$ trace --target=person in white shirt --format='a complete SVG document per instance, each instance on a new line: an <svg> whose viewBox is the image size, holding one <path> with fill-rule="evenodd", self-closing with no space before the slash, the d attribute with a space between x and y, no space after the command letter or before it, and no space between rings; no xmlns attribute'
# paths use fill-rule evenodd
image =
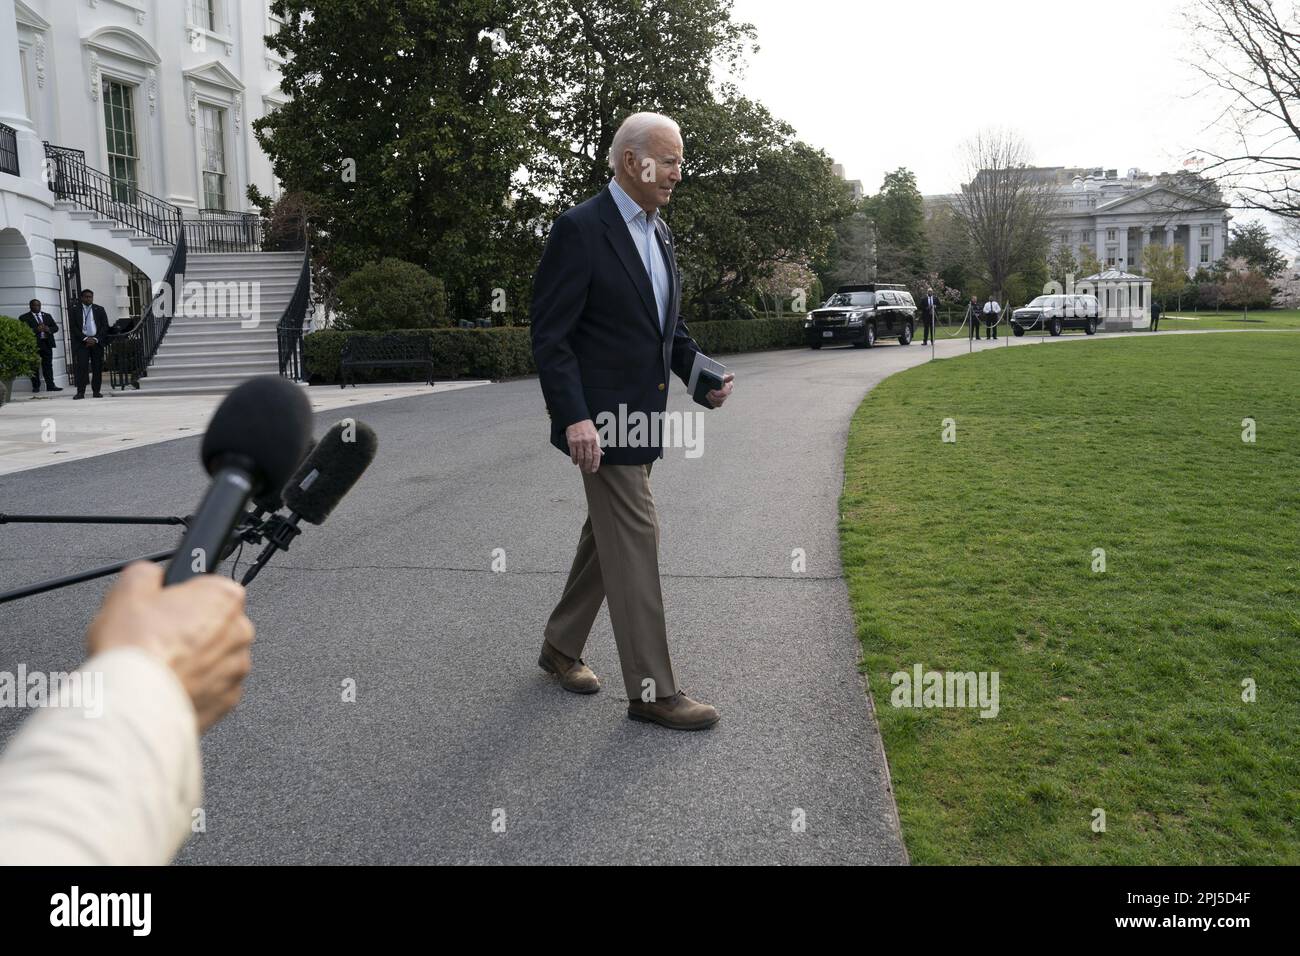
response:
<svg viewBox="0 0 1300 956"><path fill-rule="evenodd" d="M162 865L168 863L190 833L194 810L202 805L199 736L237 705L250 665L254 627L244 613L245 589L220 575L203 575L179 585L163 588L163 568L142 561L125 568L86 634L90 655L77 673L102 676L102 693L94 711L69 705L44 707L26 721L0 756L0 865Z"/></svg>
<svg viewBox="0 0 1300 956"><path fill-rule="evenodd" d="M984 303L982 311L984 320L988 330L988 338L996 340L998 338L997 331L1001 309L1000 305L994 297L990 296L990 298Z"/></svg>

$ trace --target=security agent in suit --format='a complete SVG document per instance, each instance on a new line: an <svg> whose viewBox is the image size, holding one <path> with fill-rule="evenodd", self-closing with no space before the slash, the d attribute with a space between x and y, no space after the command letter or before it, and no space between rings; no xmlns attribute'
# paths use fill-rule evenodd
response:
<svg viewBox="0 0 1300 956"><path fill-rule="evenodd" d="M73 348L76 388L74 399L83 399L88 378L92 388L92 395L96 398L103 397L101 390L104 348L109 332L109 322L104 308L94 304L93 290L86 289L81 292L80 303L69 317L70 326L69 330Z"/></svg>
<svg viewBox="0 0 1300 956"><path fill-rule="evenodd" d="M52 392L62 391L62 387L55 386L53 368L53 353L59 326L51 314L42 311L42 303L37 298L29 301L29 312L20 318L33 332L37 338L41 362L41 373L32 375L31 380L33 392L40 392L40 374L44 376L47 391Z"/></svg>
<svg viewBox="0 0 1300 956"><path fill-rule="evenodd" d="M927 289L927 293L922 299L920 306L921 311L923 334L923 344L929 344L935 337L935 326L938 307L938 300L932 289Z"/></svg>
<svg viewBox="0 0 1300 956"><path fill-rule="evenodd" d="M659 529L649 484L650 467L663 453L659 444L602 448L595 422L605 413L664 413L671 372L687 382L698 347L680 317L681 286L672 234L658 214L681 179L682 140L676 122L656 113L638 113L627 118L614 136L609 160L615 176L606 189L560 216L553 225L533 283L531 328L534 356L551 423L549 440L581 469L588 511L565 588L545 627L539 666L558 676L564 689L580 693L596 693L600 683L580 656L602 602L607 599L629 703L628 717L680 730L701 730L718 722L717 709L689 698L678 686L669 653L658 564ZM707 392L707 407L720 407L733 388L729 372L721 389Z"/></svg>
<svg viewBox="0 0 1300 956"><path fill-rule="evenodd" d="M972 296L968 305L968 311L970 326L968 336L976 340L981 340L981 327L980 304L977 298Z"/></svg>

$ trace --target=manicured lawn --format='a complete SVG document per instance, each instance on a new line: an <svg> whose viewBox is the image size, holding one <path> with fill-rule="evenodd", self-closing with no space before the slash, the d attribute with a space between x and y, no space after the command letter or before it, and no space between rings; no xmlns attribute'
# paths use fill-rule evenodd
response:
<svg viewBox="0 0 1300 956"><path fill-rule="evenodd" d="M850 426L841 509L842 559L909 852L917 863L1300 864L1300 333L1138 338L999 350L931 363L891 377L868 395ZM919 664L928 670L999 672L1000 711L987 720L971 710L892 707L891 675ZM955 419L957 442L941 442L943 419ZM1246 416L1258 423L1255 444L1241 441ZM1257 684L1256 702L1241 700L1246 678ZM1105 810L1106 831L1093 832L1094 809ZM1105 549L1106 571L1092 570L1096 548Z"/></svg>
<svg viewBox="0 0 1300 956"><path fill-rule="evenodd" d="M1194 329L1300 329L1300 310L1271 310L1247 313L1224 311L1219 313L1209 312L1181 312L1171 309L1161 320L1159 330Z"/></svg>

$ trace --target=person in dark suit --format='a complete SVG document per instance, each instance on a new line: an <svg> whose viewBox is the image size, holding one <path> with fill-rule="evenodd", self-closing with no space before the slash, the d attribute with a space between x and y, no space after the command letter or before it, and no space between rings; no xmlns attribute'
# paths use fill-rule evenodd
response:
<svg viewBox="0 0 1300 956"><path fill-rule="evenodd" d="M550 441L581 470L588 511L565 588L546 625L539 664L573 693L595 693L600 682L580 657L591 627L606 598L629 702L628 717L680 730L705 729L720 719L715 707L688 698L677 684L669 652L658 563L659 528L649 485L651 466L663 453L654 429L646 441L634 441L630 424L624 446L609 438L608 423L616 416L663 415L671 372L687 381L699 349L680 316L681 287L672 234L658 213L681 179L682 141L677 123L657 113L636 113L624 120L613 139L608 161L615 176L600 193L562 214L553 225L534 279L530 321L534 357L550 423ZM719 408L732 391L734 375L726 373L722 388L707 392L702 405ZM594 423L606 422L603 436Z"/></svg>
<svg viewBox="0 0 1300 956"><path fill-rule="evenodd" d="M1162 308L1159 303L1152 299L1151 306L1151 331L1158 331L1159 322L1163 312Z"/></svg>
<svg viewBox="0 0 1300 956"><path fill-rule="evenodd" d="M968 305L968 313L970 325L969 336L976 340L980 340L981 336L981 324L980 305L978 299L974 296L972 296Z"/></svg>
<svg viewBox="0 0 1300 956"><path fill-rule="evenodd" d="M927 288L926 294L922 299L920 307L921 311L923 334L923 344L929 344L935 337L935 327L938 305L938 299L934 294L932 288Z"/></svg>
<svg viewBox="0 0 1300 956"><path fill-rule="evenodd" d="M101 390L105 342L109 333L109 322L104 308L94 304L94 290L86 289L81 291L80 302L69 318L74 360L76 391L73 399L84 399L88 379L92 387L92 395L96 398L103 397Z"/></svg>
<svg viewBox="0 0 1300 956"><path fill-rule="evenodd" d="M62 391L62 387L55 386L53 368L53 352L55 345L55 337L60 328L52 315L42 311L42 302L33 298L29 303L29 312L19 318L31 329L37 338L41 362L41 372L31 376L31 380L33 392L40 392L41 373L44 376L47 391L52 392Z"/></svg>

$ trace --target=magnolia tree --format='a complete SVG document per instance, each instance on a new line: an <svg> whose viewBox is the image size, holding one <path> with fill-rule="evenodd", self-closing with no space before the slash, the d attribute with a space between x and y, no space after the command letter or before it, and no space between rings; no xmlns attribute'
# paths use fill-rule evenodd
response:
<svg viewBox="0 0 1300 956"><path fill-rule="evenodd" d="M778 261L771 265L769 273L755 282L755 288L765 312L775 313L778 318L783 314L784 307L788 302L791 312L801 314L818 305L821 290L819 281L805 260Z"/></svg>
<svg viewBox="0 0 1300 956"><path fill-rule="evenodd" d="M1221 282L1223 303L1234 308L1240 308L1243 313L1252 308L1267 308L1271 306L1273 294L1272 284L1267 276L1249 265L1244 259L1234 258L1225 262L1224 276Z"/></svg>

